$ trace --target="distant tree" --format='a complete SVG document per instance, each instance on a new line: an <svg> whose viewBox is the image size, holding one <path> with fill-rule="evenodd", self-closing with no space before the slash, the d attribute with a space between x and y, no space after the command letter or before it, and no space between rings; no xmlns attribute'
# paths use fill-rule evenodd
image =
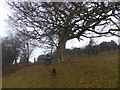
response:
<svg viewBox="0 0 120 90"><path fill-rule="evenodd" d="M100 45L100 51L102 52L106 52L107 50L108 45L107 42L102 42Z"/></svg>
<svg viewBox="0 0 120 90"><path fill-rule="evenodd" d="M80 48L73 48L72 51L73 55L79 55L80 51Z"/></svg>
<svg viewBox="0 0 120 90"><path fill-rule="evenodd" d="M101 52L106 51L104 52L108 51L111 51L119 49L118 48L118 46L112 39L111 42L103 42L98 46L100 47L100 51L103 51Z"/></svg>
<svg viewBox="0 0 120 90"><path fill-rule="evenodd" d="M36 63L36 59L34 57L34 65Z"/></svg>
<svg viewBox="0 0 120 90"><path fill-rule="evenodd" d="M23 33L24 28L27 36L35 40L37 40L44 45L49 44L47 45L51 45L51 43L53 43L52 45L56 46L57 51L56 54L56 60L60 62L65 60L67 56L66 52L65 51L65 45L67 41L71 39L76 38L80 41L82 37L90 38L91 37L95 38L105 36L119 36L117 32L118 31L120 31L119 22L120 16L119 18L120 2L88 2L84 1L84 2L41 2L15 2L9 3L9 4L13 10L13 15L12 15L9 17L12 25L14 28L15 29L20 31Z"/></svg>
<svg viewBox="0 0 120 90"><path fill-rule="evenodd" d="M19 55L20 50L19 49L21 45L18 40L14 37L9 37L11 36L4 38L3 37L2 44L2 63L3 69L7 67L12 65L15 60L16 67L17 65L17 59Z"/></svg>
<svg viewBox="0 0 120 90"><path fill-rule="evenodd" d="M112 39L110 43L111 51L116 50L118 50L118 46Z"/></svg>
<svg viewBox="0 0 120 90"><path fill-rule="evenodd" d="M89 46L93 47L95 43L93 39L92 38L91 36L89 43Z"/></svg>
<svg viewBox="0 0 120 90"><path fill-rule="evenodd" d="M93 49L94 43L94 41L91 37L88 45L89 51L90 56L91 55L93 55L94 51L94 47Z"/></svg>
<svg viewBox="0 0 120 90"><path fill-rule="evenodd" d="M21 45L19 48L20 52L19 51L20 62L23 63L27 63L28 65L29 59L31 54L34 49L35 46L31 44L32 42L32 40L24 34L20 33L22 32L17 32L13 33L12 31L10 32L14 34L14 36L16 39Z"/></svg>
<svg viewBox="0 0 120 90"><path fill-rule="evenodd" d="M97 45L97 42L99 41L94 41L94 48L93 46L94 50L94 54L99 54L100 52L99 45Z"/></svg>
<svg viewBox="0 0 120 90"><path fill-rule="evenodd" d="M39 55L37 59L37 63L41 64L45 64L46 62L46 56L44 55Z"/></svg>
<svg viewBox="0 0 120 90"><path fill-rule="evenodd" d="M72 50L70 49L66 49L67 54L69 55L73 55Z"/></svg>
<svg viewBox="0 0 120 90"><path fill-rule="evenodd" d="M118 50L120 50L120 42L118 45Z"/></svg>

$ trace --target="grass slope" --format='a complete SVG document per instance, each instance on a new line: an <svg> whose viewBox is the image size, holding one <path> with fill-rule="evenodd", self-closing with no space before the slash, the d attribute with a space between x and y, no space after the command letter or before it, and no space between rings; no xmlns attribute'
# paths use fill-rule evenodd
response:
<svg viewBox="0 0 120 90"><path fill-rule="evenodd" d="M100 55L92 56L79 56L69 57L71 58L67 61L63 63L61 63L51 64L50 66L38 65L27 67L22 68L22 69L17 72L6 77L3 77L3 88L115 88L117 87L118 75L118 56L117 52L112 52L110 53L104 53ZM54 78L53 75L52 77L51 70L54 66L57 70L57 74Z"/></svg>

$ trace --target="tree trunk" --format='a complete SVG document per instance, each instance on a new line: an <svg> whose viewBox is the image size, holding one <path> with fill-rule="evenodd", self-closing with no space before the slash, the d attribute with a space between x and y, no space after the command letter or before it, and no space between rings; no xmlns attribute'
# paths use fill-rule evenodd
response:
<svg viewBox="0 0 120 90"><path fill-rule="evenodd" d="M17 63L17 59L15 59L15 63L16 67L18 66Z"/></svg>
<svg viewBox="0 0 120 90"><path fill-rule="evenodd" d="M34 65L35 63L35 57L34 59Z"/></svg>
<svg viewBox="0 0 120 90"><path fill-rule="evenodd" d="M28 41L26 42L27 54L26 52L27 56L27 64L29 64L29 46Z"/></svg>
<svg viewBox="0 0 120 90"><path fill-rule="evenodd" d="M55 57L55 61L60 62L62 62L66 60L67 58L67 54L65 50L65 45L67 40L63 38L62 37L59 41L56 54Z"/></svg>

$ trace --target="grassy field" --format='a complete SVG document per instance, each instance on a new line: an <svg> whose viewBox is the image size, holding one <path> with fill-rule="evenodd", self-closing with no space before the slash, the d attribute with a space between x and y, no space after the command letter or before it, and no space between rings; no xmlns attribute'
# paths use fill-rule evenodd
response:
<svg viewBox="0 0 120 90"><path fill-rule="evenodd" d="M59 63L48 65L50 66L41 65L37 65L26 67L25 67L14 73L8 76L4 77L3 78L3 88L115 88L117 87L118 77L118 53L116 52L110 52L108 53L102 53L101 55L89 56L84 55L82 56L78 56L70 57L68 58L70 59L63 63ZM51 70L53 67L57 69L57 74L54 78L53 75L52 77Z"/></svg>

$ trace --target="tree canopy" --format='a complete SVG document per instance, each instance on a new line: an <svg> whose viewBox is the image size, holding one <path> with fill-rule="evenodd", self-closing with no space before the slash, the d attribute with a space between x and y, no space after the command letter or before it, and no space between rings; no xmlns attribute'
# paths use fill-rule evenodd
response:
<svg viewBox="0 0 120 90"><path fill-rule="evenodd" d="M13 3L9 3L13 11L13 15L11 16L9 16L11 24L14 28L14 30L18 30L18 31L35 40L37 40L45 45L47 44L51 46L56 46L57 50L56 57L57 55L58 61L61 61L65 59L65 47L66 41L71 39L76 38L80 41L83 37L90 38L95 38L105 36L116 36L120 37L118 33L119 30L120 32L119 22L120 18L119 14L120 6L120 2L48 2L11 2Z"/></svg>

